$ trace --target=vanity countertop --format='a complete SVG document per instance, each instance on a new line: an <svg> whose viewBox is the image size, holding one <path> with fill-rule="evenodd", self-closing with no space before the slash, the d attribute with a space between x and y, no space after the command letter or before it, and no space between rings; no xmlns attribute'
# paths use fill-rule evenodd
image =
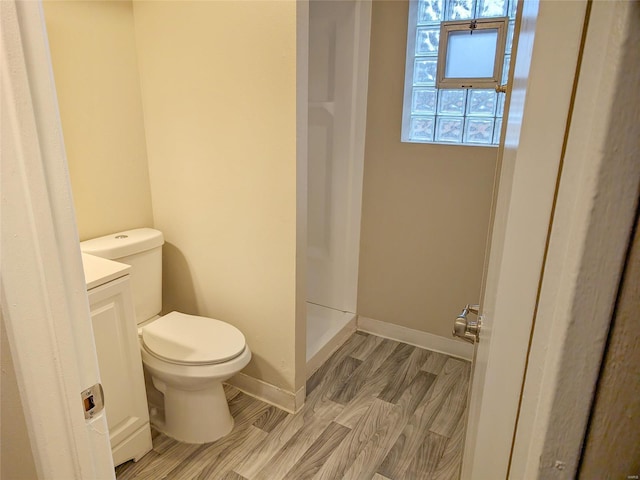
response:
<svg viewBox="0 0 640 480"><path fill-rule="evenodd" d="M84 253L82 253L82 258L86 285L88 290L130 273L131 266L121 263L92 255Z"/></svg>

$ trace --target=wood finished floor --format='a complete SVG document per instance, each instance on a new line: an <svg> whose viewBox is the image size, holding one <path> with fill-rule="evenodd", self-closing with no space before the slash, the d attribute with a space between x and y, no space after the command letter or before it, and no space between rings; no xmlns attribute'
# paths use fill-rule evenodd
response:
<svg viewBox="0 0 640 480"><path fill-rule="evenodd" d="M183 444L160 434L154 434L153 449L137 463L129 462L116 468L117 479L224 480L301 480L305 479L400 480L428 479L447 480L458 479L470 366L468 362L394 341L357 332L307 381L307 398L303 409L296 414L290 414L229 387L225 387L235 425L231 433L219 441L202 445Z"/></svg>

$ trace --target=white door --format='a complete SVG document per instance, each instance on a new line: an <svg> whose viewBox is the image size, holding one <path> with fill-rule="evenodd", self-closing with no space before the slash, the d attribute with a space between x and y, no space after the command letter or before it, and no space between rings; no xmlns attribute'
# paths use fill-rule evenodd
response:
<svg viewBox="0 0 640 480"><path fill-rule="evenodd" d="M356 298L364 142L366 91L368 67L369 31L371 3L367 1L345 1L311 0L309 6L308 203L308 301L342 311L355 312Z"/></svg>
<svg viewBox="0 0 640 480"><path fill-rule="evenodd" d="M90 319L60 122L41 2L22 2L2 1L1 6L0 70L2 111L0 188L2 192L1 275L2 318L5 323L32 452L33 466L39 479L115 479L104 410L88 408L98 404L100 378ZM3 459L14 463L13 468L18 470L29 454L22 458Z"/></svg>
<svg viewBox="0 0 640 480"><path fill-rule="evenodd" d="M571 103L587 2L575 2L524 2L511 90L508 119L499 156L497 186L494 196L493 223L480 303L481 329L475 351L461 479L505 479L507 474L529 344L553 210L567 124Z"/></svg>

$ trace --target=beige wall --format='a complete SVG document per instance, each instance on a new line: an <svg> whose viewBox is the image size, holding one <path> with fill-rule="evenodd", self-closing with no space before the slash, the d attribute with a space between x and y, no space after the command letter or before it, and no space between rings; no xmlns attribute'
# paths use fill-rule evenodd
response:
<svg viewBox="0 0 640 480"><path fill-rule="evenodd" d="M135 227L152 226L152 215L144 130L133 26L132 4L125 1L104 1L54 2L46 1L44 7L65 143L70 172L79 231L81 240Z"/></svg>
<svg viewBox="0 0 640 480"><path fill-rule="evenodd" d="M476 303L479 299L497 149L489 147L471 147L400 143L400 137L406 44L408 1L374 1L373 4L362 222L358 301L359 315L450 338L453 319L466 303Z"/></svg>
<svg viewBox="0 0 640 480"><path fill-rule="evenodd" d="M608 342L604 356L585 439L579 474L579 478L585 480L608 478L625 478L640 473L640 430L637 425L640 412L640 340L637 334L638 322L637 318L640 301L640 217L637 215L633 236L629 250L609 334ZM636 6L635 11L640 14L640 6ZM636 62L636 72L640 68ZM635 59L640 58L636 53Z"/></svg>
<svg viewBox="0 0 640 480"><path fill-rule="evenodd" d="M1 368L0 389L0 478L10 480L32 480L37 478L36 468L30 444L23 410L9 344L7 338L4 321L0 311L0 364Z"/></svg>
<svg viewBox="0 0 640 480"><path fill-rule="evenodd" d="M247 2L134 2L135 27L144 109L155 226L165 233L167 244L165 249L164 308L220 318L242 329L255 356L244 372L289 391L301 387L295 378L296 213L296 2L278 1Z"/></svg>

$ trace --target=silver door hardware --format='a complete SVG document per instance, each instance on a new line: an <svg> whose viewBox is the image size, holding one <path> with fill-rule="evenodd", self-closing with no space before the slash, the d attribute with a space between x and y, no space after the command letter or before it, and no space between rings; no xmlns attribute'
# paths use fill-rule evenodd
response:
<svg viewBox="0 0 640 480"><path fill-rule="evenodd" d="M453 336L460 338L470 343L477 343L479 340L479 333L481 326L481 318L479 315L479 305L475 304L471 305L467 304L461 313L456 318L454 322L453 332ZM467 317L469 313L475 315L476 319L472 320Z"/></svg>
<svg viewBox="0 0 640 480"><path fill-rule="evenodd" d="M98 383L81 392L81 397L83 405L85 419L91 419L104 408L104 398L102 385Z"/></svg>

